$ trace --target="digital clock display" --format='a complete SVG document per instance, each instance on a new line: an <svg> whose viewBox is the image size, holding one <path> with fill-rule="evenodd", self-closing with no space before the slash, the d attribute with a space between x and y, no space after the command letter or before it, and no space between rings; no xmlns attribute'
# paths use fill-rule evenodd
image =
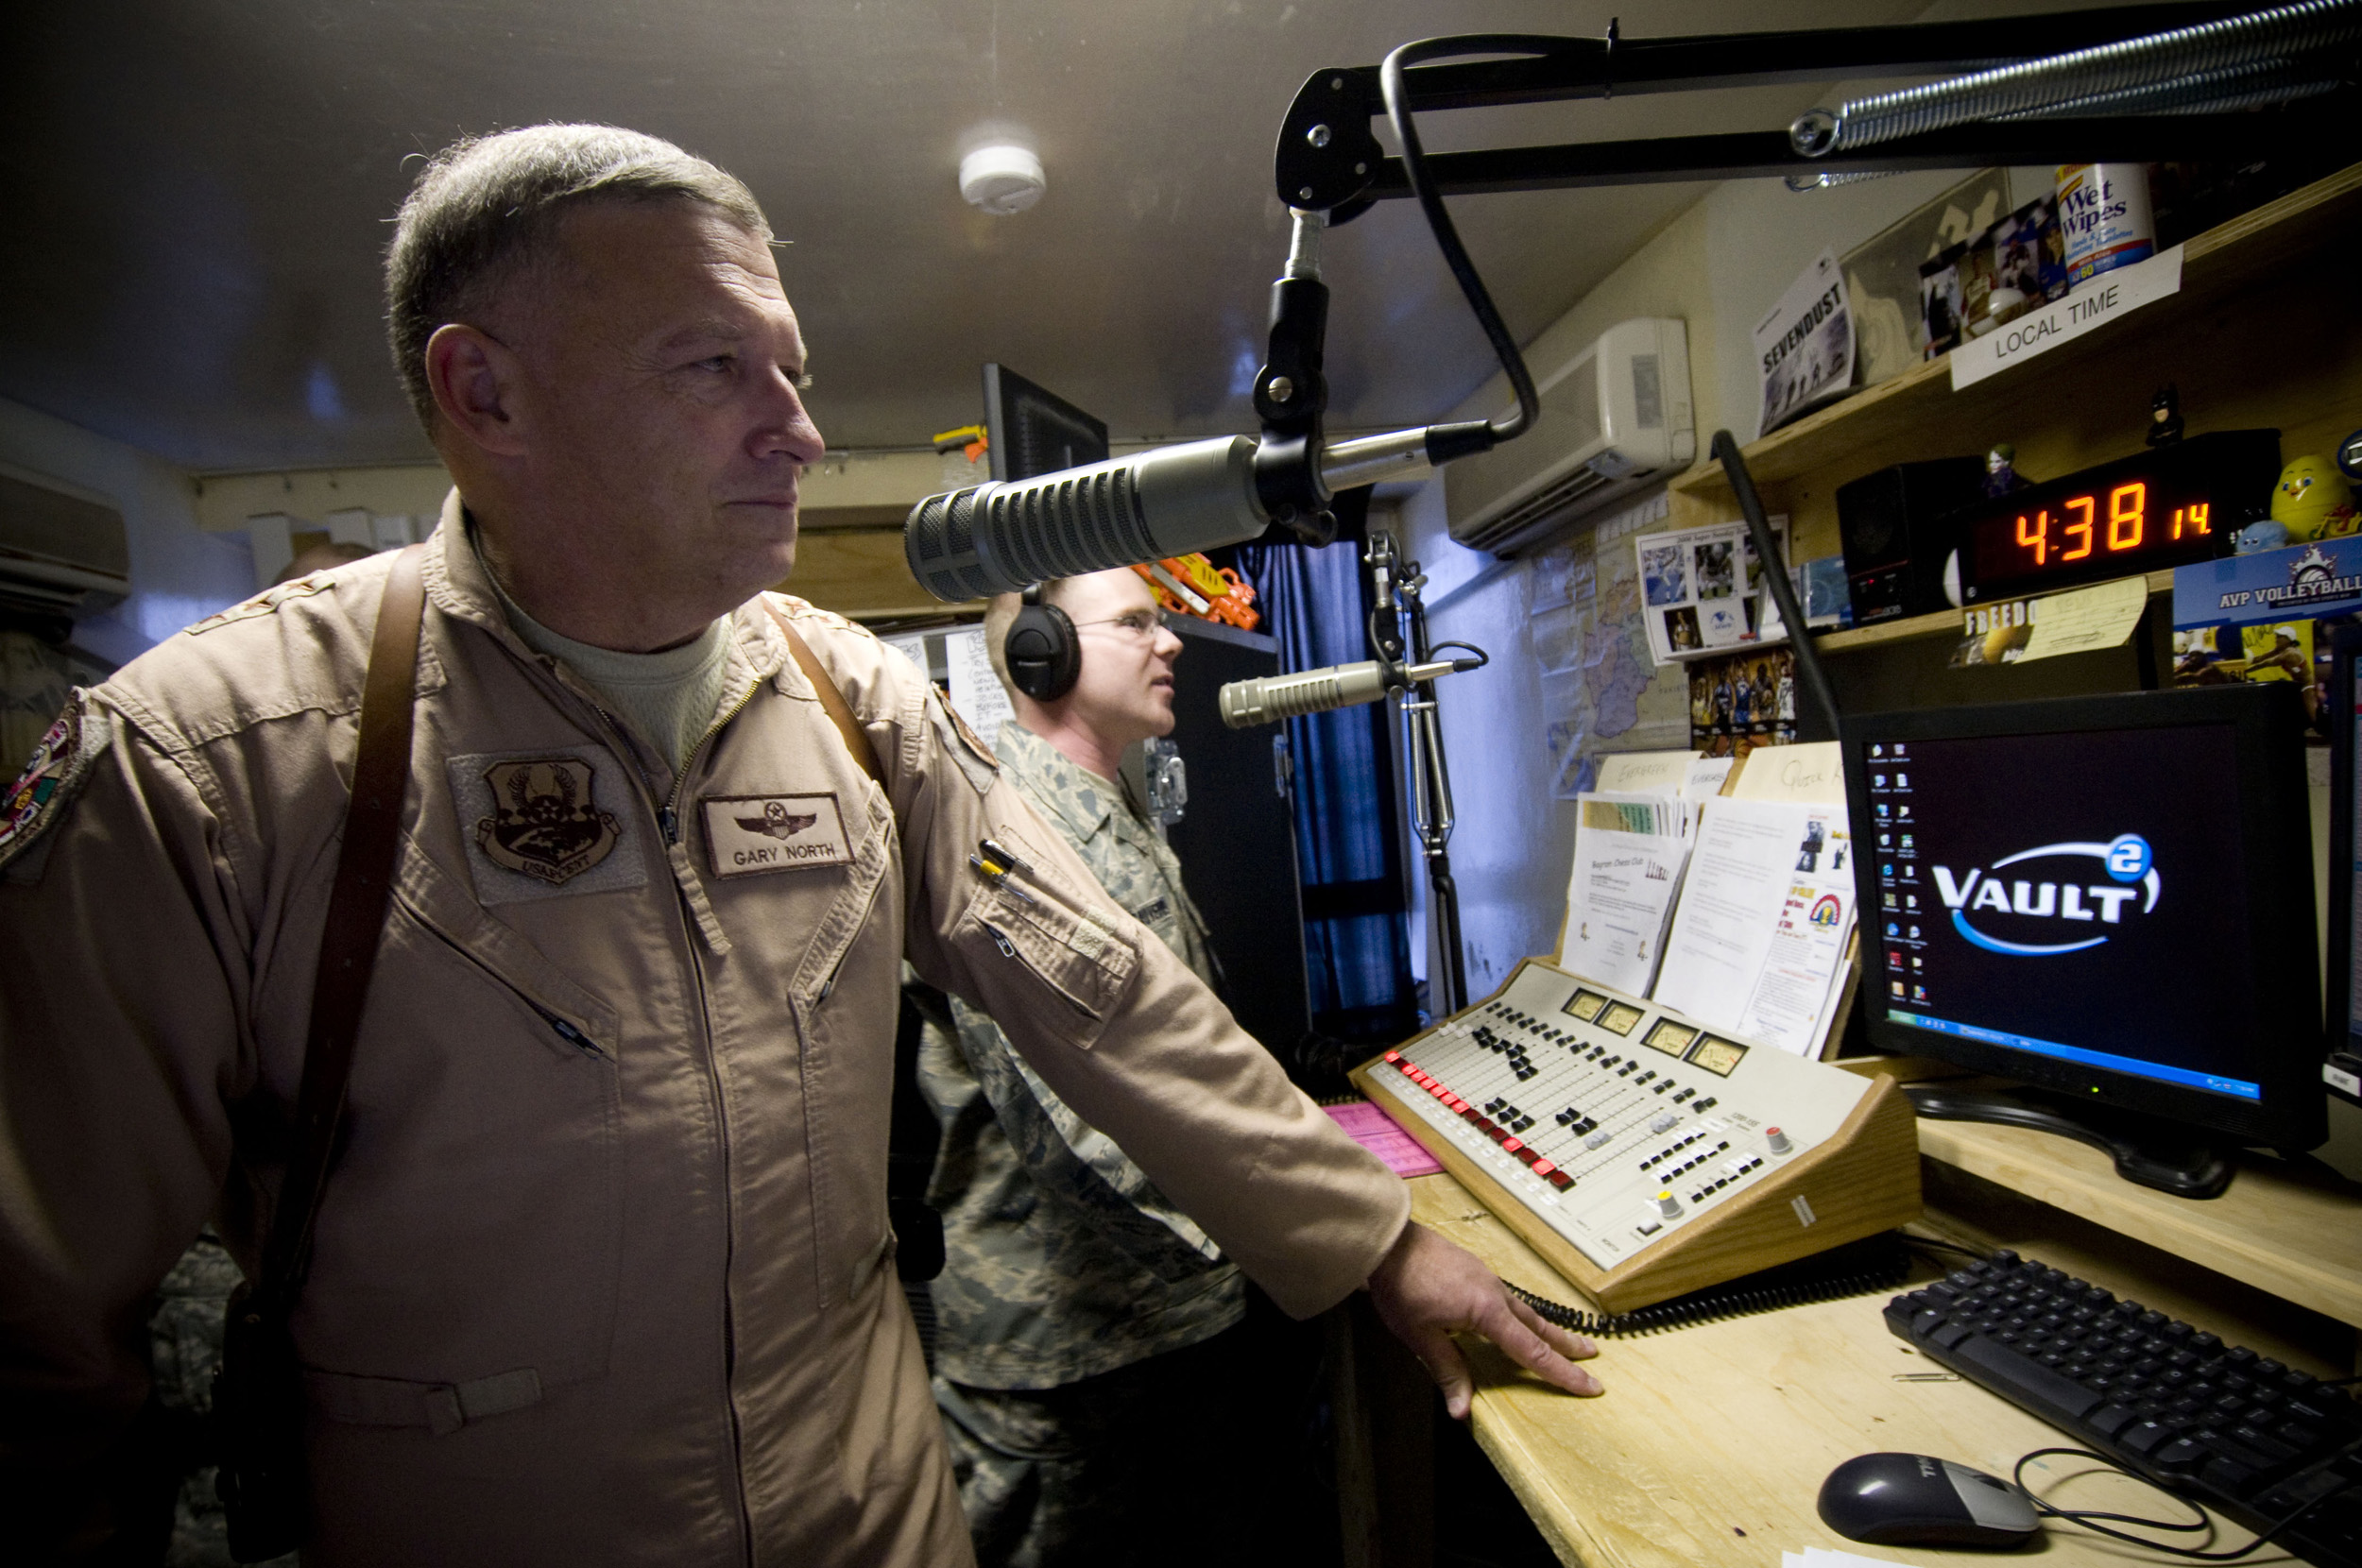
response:
<svg viewBox="0 0 2362 1568"><path fill-rule="evenodd" d="M2162 447L2057 480L1977 503L1953 519L1960 531L1962 602L1975 604L2145 572L2232 554L2231 535L2265 515L2280 466L2278 432L2266 430L2213 433Z"/></svg>

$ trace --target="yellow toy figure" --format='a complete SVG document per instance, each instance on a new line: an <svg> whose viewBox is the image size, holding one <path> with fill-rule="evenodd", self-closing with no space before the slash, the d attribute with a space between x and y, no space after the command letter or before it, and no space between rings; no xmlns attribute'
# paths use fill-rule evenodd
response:
<svg viewBox="0 0 2362 1568"><path fill-rule="evenodd" d="M2286 527L2289 542L2296 543L2355 533L2358 521L2350 488L2331 459L2308 454L2293 460L2284 468L2271 496L2270 520Z"/></svg>

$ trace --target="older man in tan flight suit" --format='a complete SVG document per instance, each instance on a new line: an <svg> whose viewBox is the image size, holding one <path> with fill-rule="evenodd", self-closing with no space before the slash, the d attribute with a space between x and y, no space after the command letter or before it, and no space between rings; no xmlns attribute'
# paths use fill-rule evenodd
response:
<svg viewBox="0 0 2362 1568"><path fill-rule="evenodd" d="M1285 1308L1311 1314L1363 1285L1463 1413L1470 1381L1450 1333L1481 1332L1562 1388L1592 1393L1584 1342L1542 1327L1473 1258L1407 1220L1404 1188L1303 1099L1165 946L1108 901L906 661L844 621L762 590L792 569L798 474L824 448L797 396L806 355L753 199L734 179L662 142L614 129L546 126L457 145L427 164L396 229L387 271L398 367L457 486L422 560L426 596L392 894L292 1338L302 1367L312 1568L346 1563L962 1563L970 1552L892 1254L883 1174L899 962L990 1012L1062 1099L1113 1138ZM356 751L356 717L389 556L287 583L174 639L75 701L0 809L0 1442L12 1544L64 1557L103 1538L96 1481L143 1395L142 1302L210 1215L250 1274L288 1162L314 971ZM793 626L877 758L872 780L792 651ZM968 865L984 836L1031 862L1023 887L994 885Z"/></svg>

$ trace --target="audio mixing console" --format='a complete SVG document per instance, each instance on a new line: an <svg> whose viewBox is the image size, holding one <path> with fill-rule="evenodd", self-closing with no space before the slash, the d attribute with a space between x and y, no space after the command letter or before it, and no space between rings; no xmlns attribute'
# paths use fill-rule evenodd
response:
<svg viewBox="0 0 2362 1568"><path fill-rule="evenodd" d="M1890 1077L1867 1078L1708 1029L1669 1009L1579 980L1542 960L1527 960L1496 995L1357 1069L1353 1080L1492 1209L1605 1309L1621 1312L1902 1224L1920 1213L1916 1129L1908 1102Z"/></svg>

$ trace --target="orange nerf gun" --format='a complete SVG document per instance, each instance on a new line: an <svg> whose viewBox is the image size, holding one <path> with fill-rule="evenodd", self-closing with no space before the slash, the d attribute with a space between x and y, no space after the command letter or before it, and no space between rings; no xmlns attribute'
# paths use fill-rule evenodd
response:
<svg viewBox="0 0 2362 1568"><path fill-rule="evenodd" d="M1183 613L1251 631L1259 624L1259 612L1253 608L1255 590L1245 579L1231 569L1217 569L1199 552L1152 562L1136 564L1131 569L1148 582L1161 607L1172 613Z"/></svg>

